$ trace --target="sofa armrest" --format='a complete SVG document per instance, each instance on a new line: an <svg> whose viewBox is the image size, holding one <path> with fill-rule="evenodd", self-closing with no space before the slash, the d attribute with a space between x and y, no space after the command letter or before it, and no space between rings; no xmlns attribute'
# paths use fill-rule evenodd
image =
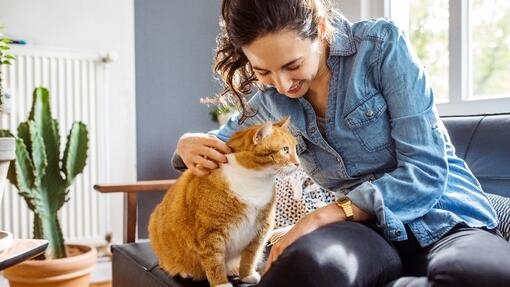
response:
<svg viewBox="0 0 510 287"><path fill-rule="evenodd" d="M102 193L113 193L120 192L124 193L123 237L124 243L128 243L135 242L136 238L137 218L137 193L140 192L166 191L175 183L176 179L169 179L167 180L162 180L140 181L131 183L109 184L98 184L94 185L94 189Z"/></svg>

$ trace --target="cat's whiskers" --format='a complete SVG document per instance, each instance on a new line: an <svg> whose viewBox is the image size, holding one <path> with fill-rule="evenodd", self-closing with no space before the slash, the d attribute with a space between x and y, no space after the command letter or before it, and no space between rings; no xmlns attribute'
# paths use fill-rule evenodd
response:
<svg viewBox="0 0 510 287"><path fill-rule="evenodd" d="M277 174L280 176L287 176L293 173L297 170L297 166L293 164L288 164L290 165L287 165L280 167Z"/></svg>

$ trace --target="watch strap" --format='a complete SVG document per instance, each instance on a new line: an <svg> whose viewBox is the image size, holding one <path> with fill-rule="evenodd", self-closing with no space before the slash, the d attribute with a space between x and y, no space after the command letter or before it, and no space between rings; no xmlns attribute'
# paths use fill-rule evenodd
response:
<svg viewBox="0 0 510 287"><path fill-rule="evenodd" d="M347 197L343 197L335 200L336 205L342 209L346 217L346 221L352 221L354 218L351 200Z"/></svg>

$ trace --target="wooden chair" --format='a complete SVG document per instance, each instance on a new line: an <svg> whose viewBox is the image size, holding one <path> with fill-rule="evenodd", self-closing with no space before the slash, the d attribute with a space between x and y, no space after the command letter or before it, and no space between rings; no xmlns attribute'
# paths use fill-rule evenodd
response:
<svg viewBox="0 0 510 287"><path fill-rule="evenodd" d="M124 243L130 243L135 242L136 238L137 218L138 213L137 206L137 196L138 192L143 192L166 191L175 183L176 179L171 179L167 180L161 180L141 181L125 184L98 184L94 185L94 189L102 193L109 193L124 192L124 201L123 230L123 239Z"/></svg>

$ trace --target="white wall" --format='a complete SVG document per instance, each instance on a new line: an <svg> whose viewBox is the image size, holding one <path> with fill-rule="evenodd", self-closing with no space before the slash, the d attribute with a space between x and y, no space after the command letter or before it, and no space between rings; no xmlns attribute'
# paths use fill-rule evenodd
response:
<svg viewBox="0 0 510 287"><path fill-rule="evenodd" d="M385 17L385 0L335 0L336 6L340 11L349 21L354 22L371 18Z"/></svg>
<svg viewBox="0 0 510 287"><path fill-rule="evenodd" d="M109 66L109 118L107 122L111 141L105 160L110 167L107 176L103 180L107 182L119 182L132 181L136 179L136 135L135 106L134 5L133 0L42 0L38 1L28 0L0 0L0 24L7 27L3 32L12 39L26 39L29 44L88 52L114 52L118 53L118 59ZM122 217L122 202L119 195L104 195L112 197L112 209L114 233L115 239L121 239Z"/></svg>

